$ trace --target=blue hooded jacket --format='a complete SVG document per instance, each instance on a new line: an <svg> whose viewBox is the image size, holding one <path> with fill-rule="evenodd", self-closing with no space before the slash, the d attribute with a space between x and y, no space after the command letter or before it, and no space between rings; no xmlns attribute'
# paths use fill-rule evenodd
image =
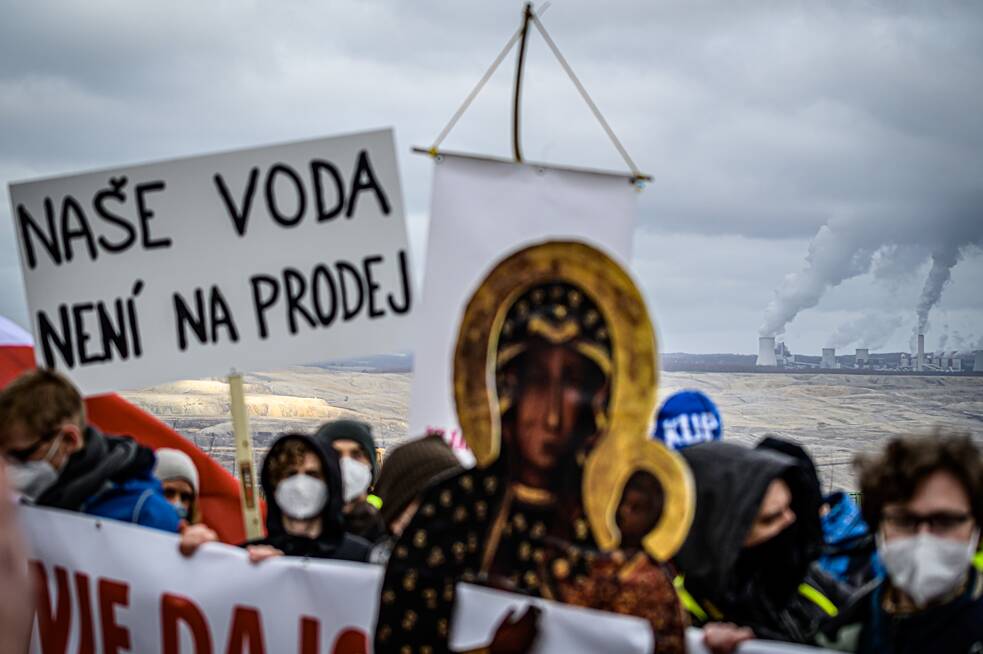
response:
<svg viewBox="0 0 983 654"><path fill-rule="evenodd" d="M881 576L881 567L877 561L874 540L869 528L862 516L859 506L845 492L837 491L826 497L825 501L831 509L821 518L825 548L818 562L824 571L838 580L854 587L858 587L872 578Z"/></svg>
<svg viewBox="0 0 983 654"><path fill-rule="evenodd" d="M73 454L60 474L56 483L39 498L37 504L79 512L99 517L127 522L174 533L178 532L180 519L174 507L164 498L161 483L152 475L156 457L152 450L139 445L129 437L107 437L90 426L85 429L83 449Z"/></svg>

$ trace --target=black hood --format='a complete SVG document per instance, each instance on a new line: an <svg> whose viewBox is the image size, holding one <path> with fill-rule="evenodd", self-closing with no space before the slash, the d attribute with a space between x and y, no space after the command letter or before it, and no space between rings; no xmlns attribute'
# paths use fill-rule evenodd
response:
<svg viewBox="0 0 983 654"><path fill-rule="evenodd" d="M344 536L344 531L342 484L338 457L329 440L300 433L290 433L278 438L271 447L264 460L261 471L260 480L267 504L266 528L267 536L264 542L275 546L289 554L280 544L297 539L305 541L317 540L327 547L338 545ZM328 499L321 512L322 526L322 534L316 539L310 539L288 535L284 528L282 512L276 501L274 487L271 482L269 469L272 456L286 443L293 440L302 441L320 458L327 486Z"/></svg>
<svg viewBox="0 0 983 654"><path fill-rule="evenodd" d="M680 452L690 466L695 483L697 499L695 518L687 538L674 561L685 576L686 588L724 603L740 594L737 566L742 554L744 540L752 526L767 488L774 479L781 478L789 485L792 495L792 507L797 520L779 536L783 553L769 562L771 575L786 578L793 590L806 574L810 562L818 556L822 542L818 511L819 505L813 482L798 461L782 453L766 449L753 449L726 442L711 442L684 449Z"/></svg>

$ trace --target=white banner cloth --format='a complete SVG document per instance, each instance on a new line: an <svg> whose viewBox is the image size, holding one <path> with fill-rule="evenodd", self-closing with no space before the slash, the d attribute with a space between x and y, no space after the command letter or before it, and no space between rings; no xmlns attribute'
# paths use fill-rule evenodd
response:
<svg viewBox="0 0 983 654"><path fill-rule="evenodd" d="M312 654L323 652L358 652L362 649L343 649L344 642L371 642L383 569L365 564L308 560L282 557L250 565L245 550L221 544L208 544L187 560L178 553L176 536L123 523L45 509L22 507L21 518L33 556L44 570L53 619L43 638L36 630L31 652L137 652L144 654L255 652ZM251 638L262 641L245 646Z"/></svg>
<svg viewBox="0 0 983 654"><path fill-rule="evenodd" d="M382 130L12 184L10 194L38 361L64 371L87 394L142 387L166 381L280 367L286 365L410 349L409 321L412 288L403 204L391 130Z"/></svg>
<svg viewBox="0 0 983 654"><path fill-rule="evenodd" d="M581 240L603 250L627 267L630 260L636 213L637 191L626 176L587 172L441 154L434 168L430 220L423 293L415 325L416 343L409 420L410 436L421 436L427 428L445 429L453 440L458 422L453 404L452 361L460 320L468 299L494 264L525 245L556 239Z"/></svg>
<svg viewBox="0 0 983 654"><path fill-rule="evenodd" d="M209 543L188 559L178 553L176 536L123 523L49 509L20 506L19 519L32 552L32 565L44 580L30 652L37 654L76 652L138 652L142 654L235 653L360 654L371 650L383 569L374 565L282 557L251 565L244 549ZM459 648L486 645L507 610L534 603L543 610L534 651L538 654L567 654L604 652L650 652L652 637L646 621L460 584L451 642ZM742 644L740 654L817 653L823 650L759 641ZM701 631L691 629L687 636L691 653L704 654Z"/></svg>

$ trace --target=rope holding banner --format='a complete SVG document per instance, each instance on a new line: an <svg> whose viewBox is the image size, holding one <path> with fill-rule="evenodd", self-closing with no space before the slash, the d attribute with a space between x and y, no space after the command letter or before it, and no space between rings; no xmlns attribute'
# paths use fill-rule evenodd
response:
<svg viewBox="0 0 983 654"><path fill-rule="evenodd" d="M439 153L439 146L449 134L497 69L513 46L518 42L519 46L514 86L512 131L513 139L513 155L516 162L523 162L520 144L520 118L519 114L525 47L529 22L533 23L613 144L630 170L632 177L631 182L639 192L652 177L641 172L602 114L585 88L546 30L540 19L551 4L547 1L538 12L533 11L532 2L527 2L524 7L522 24L511 36L498 55L439 134L426 153L435 159Z"/></svg>
<svg viewBox="0 0 983 654"><path fill-rule="evenodd" d="M437 149L465 112L497 69L508 53L512 48L520 36L521 28L513 34L504 47L479 81L465 99L461 105L438 135L430 149L432 156L436 156Z"/></svg>
<svg viewBox="0 0 983 654"><path fill-rule="evenodd" d="M642 174L603 116L583 85L575 74L572 68L563 56L537 16L534 14L530 17L558 61L567 73L570 78L594 115L613 143L637 180L644 181L649 178Z"/></svg>

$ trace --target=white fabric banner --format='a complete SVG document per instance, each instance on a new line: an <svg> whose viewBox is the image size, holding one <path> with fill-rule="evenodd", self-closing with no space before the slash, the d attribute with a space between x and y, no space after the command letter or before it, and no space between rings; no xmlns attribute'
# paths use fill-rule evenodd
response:
<svg viewBox="0 0 983 654"><path fill-rule="evenodd" d="M375 131L12 184L10 196L39 363L65 371L86 394L142 387L170 380L254 370L407 349L412 286L402 197L391 129Z"/></svg>
<svg viewBox="0 0 983 654"><path fill-rule="evenodd" d="M122 523L46 509L22 507L21 519L34 560L38 561L45 579L31 652L138 652L142 654L252 652L312 654L324 652L354 654L370 648L383 569L365 564L319 561L281 557L250 565L245 550L221 544L208 544L189 559L178 554L177 536Z"/></svg>
<svg viewBox="0 0 983 654"><path fill-rule="evenodd" d="M374 565L283 557L251 565L244 549L209 543L188 559L178 553L176 536L123 523L49 509L20 506L19 514L40 583L38 609L30 652L37 654L76 652L138 652L142 654L282 653L313 654L360 654L371 651L383 568ZM641 619L579 608L463 584L459 586L451 643L459 648L486 645L508 609L535 604L543 610L534 651L539 654L571 654L600 652L649 653L653 640L647 623ZM817 653L822 650L756 641L740 646L740 654ZM689 652L704 654L701 632L689 630Z"/></svg>
<svg viewBox="0 0 983 654"><path fill-rule="evenodd" d="M636 213L636 190L629 177L443 154L435 164L423 293L415 324L416 346L409 418L410 436L421 436L427 428L444 429L450 442L457 442L457 419L453 403L452 360L461 316L469 298L492 265L525 245L553 239L582 240L603 250L627 267L630 260Z"/></svg>

